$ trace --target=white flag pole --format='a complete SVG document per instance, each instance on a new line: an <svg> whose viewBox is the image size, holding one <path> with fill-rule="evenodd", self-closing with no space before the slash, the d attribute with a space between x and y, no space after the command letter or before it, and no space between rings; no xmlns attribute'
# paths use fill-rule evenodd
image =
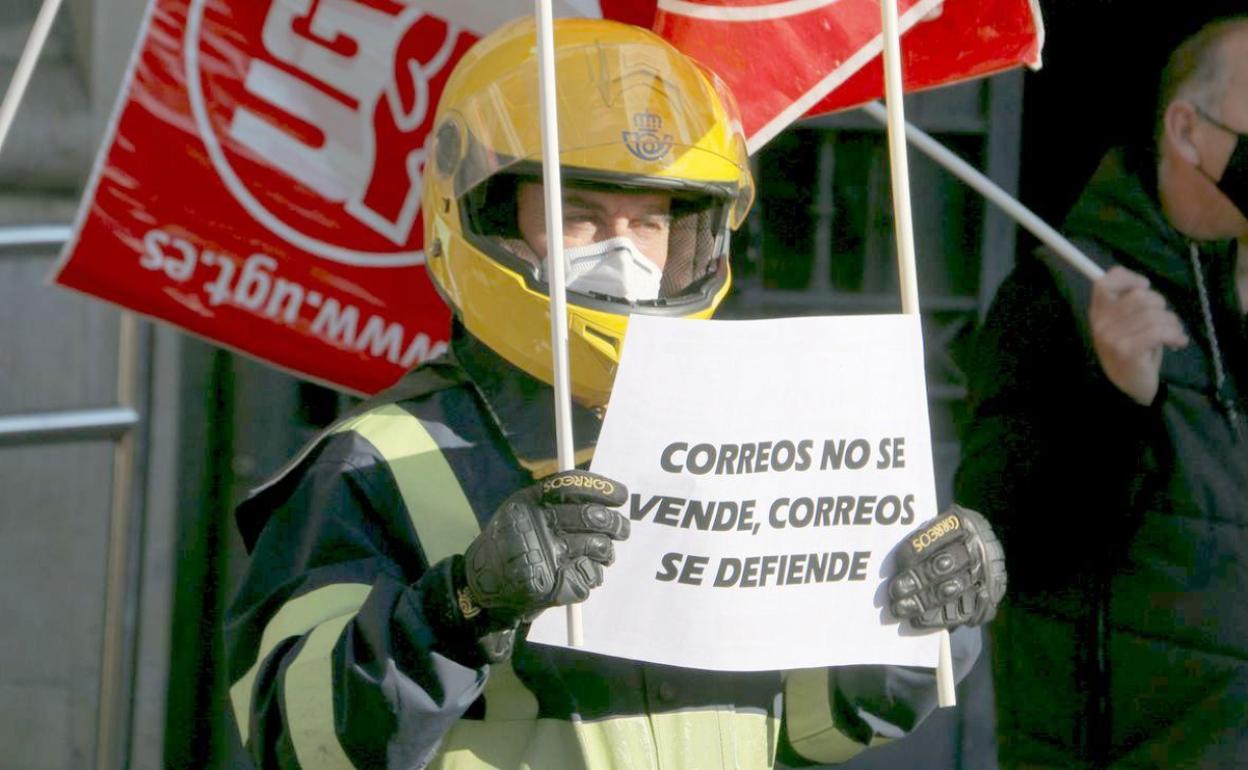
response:
<svg viewBox="0 0 1248 770"><path fill-rule="evenodd" d="M20 103L28 85L37 60L46 42L62 0L44 0L31 31L29 38L16 67L4 98L0 105L0 150L2 150Z"/></svg>
<svg viewBox="0 0 1248 770"><path fill-rule="evenodd" d="M537 44L539 67L540 116L547 244L547 275L550 295L551 345L553 361L558 470L569 470L575 467L575 453L572 429L568 350L568 325L566 301L565 264L562 238L563 224L554 53L553 16L551 0L536 0ZM567 607L568 644L575 647L584 644L580 604L572 604Z"/></svg>
<svg viewBox="0 0 1248 770"><path fill-rule="evenodd" d="M996 205L1060 257L1091 280L1098 280L1106 272L1082 252L1068 239L981 172L925 132L911 124L906 123L906 134L911 144ZM887 109L876 101L863 106L864 113L881 123L888 124Z"/></svg>
<svg viewBox="0 0 1248 770"><path fill-rule="evenodd" d="M881 8L888 138L902 310L906 314L919 315L919 304L906 142L898 16L896 0L881 0ZM954 706L956 702L949 635L947 630L941 630L939 640L940 650L937 669L938 702L941 707Z"/></svg>

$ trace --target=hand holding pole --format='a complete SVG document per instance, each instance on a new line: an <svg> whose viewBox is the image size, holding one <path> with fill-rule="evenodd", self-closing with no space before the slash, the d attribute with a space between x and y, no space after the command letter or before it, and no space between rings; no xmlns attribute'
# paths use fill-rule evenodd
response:
<svg viewBox="0 0 1248 770"><path fill-rule="evenodd" d="M896 0L881 0L881 4L888 138L902 308L903 313L917 315L919 311L916 266L906 144L898 16ZM937 670L938 702L941 707L956 705L949 635L946 629L940 633L940 652Z"/></svg>
<svg viewBox="0 0 1248 770"><path fill-rule="evenodd" d="M575 452L572 432L570 382L568 358L568 320L567 316L565 266L562 237L563 221L554 54L553 14L551 0L536 0L537 42L539 68L540 114L547 242L547 272L550 298L551 342L553 365L558 469L564 471L573 469ZM568 641L571 646L582 646L583 638L580 604L567 605Z"/></svg>

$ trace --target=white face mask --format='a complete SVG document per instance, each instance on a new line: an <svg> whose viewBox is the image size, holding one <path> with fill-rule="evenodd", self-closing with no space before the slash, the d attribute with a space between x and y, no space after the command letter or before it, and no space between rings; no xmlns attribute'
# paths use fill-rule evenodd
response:
<svg viewBox="0 0 1248 770"><path fill-rule="evenodd" d="M563 249L567 264L566 285L569 291L594 292L633 301L658 299L662 270L640 252L632 240L624 236L620 236L584 246Z"/></svg>

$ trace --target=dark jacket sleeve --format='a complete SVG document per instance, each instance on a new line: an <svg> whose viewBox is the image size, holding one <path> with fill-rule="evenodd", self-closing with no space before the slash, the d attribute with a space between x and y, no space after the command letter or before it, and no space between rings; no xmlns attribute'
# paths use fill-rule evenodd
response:
<svg viewBox="0 0 1248 770"><path fill-rule="evenodd" d="M1022 262L1001 287L979 333L971 365L967 369L970 413L963 430L961 462L955 476L955 500L988 516L1004 545L1013 596L1057 588L1055 574L1058 570L1073 577L1107 555L1106 544L1122 541L1129 522L1111 520L1105 512L1123 510L1146 432L1156 416L1116 390L1104 376L1092 350L1086 327L1086 285L1082 300L1068 292L1045 264L1033 258Z"/></svg>
<svg viewBox="0 0 1248 770"><path fill-rule="evenodd" d="M335 760L333 767L421 767L433 758L442 737L482 693L488 670L471 633L456 626L451 610L453 557L427 565L384 464L362 462L361 440L349 433L335 436L283 480L243 506L255 533L250 563L226 617L225 638L230 675L232 704L246 751L258 768L300 768L312 757Z"/></svg>

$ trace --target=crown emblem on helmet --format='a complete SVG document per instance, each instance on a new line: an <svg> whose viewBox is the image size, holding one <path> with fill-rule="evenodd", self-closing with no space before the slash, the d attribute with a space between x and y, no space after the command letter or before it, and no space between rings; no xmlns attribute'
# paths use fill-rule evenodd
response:
<svg viewBox="0 0 1248 770"><path fill-rule="evenodd" d="M639 131L656 132L662 129L662 118L656 114L650 113L636 113L633 117L633 121L634 127Z"/></svg>
<svg viewBox="0 0 1248 770"><path fill-rule="evenodd" d="M661 159L670 151L673 141L671 134L660 134L663 126L662 119L659 115L647 112L633 114L632 120L635 131L622 131L623 141L631 154L645 161L655 161Z"/></svg>

